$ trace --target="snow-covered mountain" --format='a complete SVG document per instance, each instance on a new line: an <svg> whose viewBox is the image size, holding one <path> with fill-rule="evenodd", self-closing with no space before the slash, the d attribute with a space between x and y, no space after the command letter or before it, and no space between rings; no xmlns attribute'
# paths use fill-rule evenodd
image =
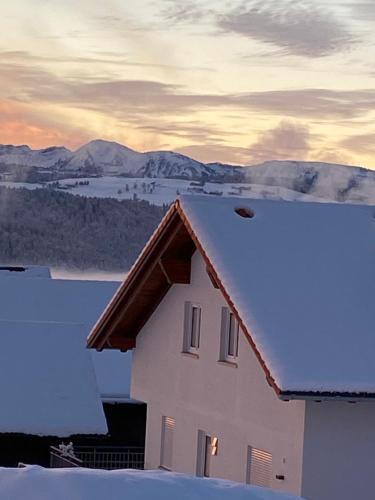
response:
<svg viewBox="0 0 375 500"><path fill-rule="evenodd" d="M117 143L100 140L95 140L83 146L75 152L70 160L64 165L64 169L76 171L91 168L97 168L105 174L118 175L125 175L129 174L138 177L171 178L177 177L189 179L202 177L235 176L237 170L230 166L216 165L214 168L199 162L188 157L177 153L166 151L161 151L140 153Z"/></svg>
<svg viewBox="0 0 375 500"><path fill-rule="evenodd" d="M249 184L260 192L264 192L263 186L278 192L296 193L311 196L317 199L365 203L375 199L375 171L354 166L302 161L268 161L258 165L244 167L212 163L205 164L180 154L168 151L161 151L141 153L117 143L101 140L94 140L73 152L63 147L52 147L40 150L33 150L26 146L0 146L0 169L10 172L14 166L21 168L37 167L41 169L52 169L59 178L98 174L107 177L119 176L136 178L177 179L223 182L228 184L226 191L230 194L233 190L229 184L240 183L244 185L242 191L249 194ZM181 188L177 184L174 193ZM211 187L211 191L216 191Z"/></svg>
<svg viewBox="0 0 375 500"><path fill-rule="evenodd" d="M294 191L311 195L318 198L337 201L349 201L353 203L367 202L375 199L375 171L353 166L315 162L291 161L268 161L261 164L243 168L246 181L252 184L283 187Z"/></svg>
<svg viewBox="0 0 375 500"><path fill-rule="evenodd" d="M18 146L8 145L0 145L0 165L8 166L31 167L41 167L43 168L60 167L72 158L73 153L64 147L51 147L39 150L33 150L27 145Z"/></svg>
<svg viewBox="0 0 375 500"><path fill-rule="evenodd" d="M58 147L39 150L32 150L27 146L0 146L0 165L9 166L49 168L53 167L61 171L76 173L85 172L94 172L106 175L129 175L138 177L199 179L204 178L224 178L240 180L243 174L240 168L218 164L213 166L207 165L180 154L168 151L161 151L141 153L114 142L96 140L88 143L74 152Z"/></svg>

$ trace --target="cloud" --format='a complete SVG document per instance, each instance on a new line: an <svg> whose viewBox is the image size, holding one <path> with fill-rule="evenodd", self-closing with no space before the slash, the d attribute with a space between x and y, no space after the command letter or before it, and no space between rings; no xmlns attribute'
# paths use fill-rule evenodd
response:
<svg viewBox="0 0 375 500"><path fill-rule="evenodd" d="M316 7L305 0L296 1L292 0L253 0L246 2L218 18L218 26L226 32L235 33L266 44L282 49L283 53L313 58L326 56L346 49L355 41L346 26L339 21L329 12L322 10L322 6Z"/></svg>
<svg viewBox="0 0 375 500"><path fill-rule="evenodd" d="M361 21L368 22L375 22L375 4L373 1L369 2L363 1L365 2L358 2L347 5L351 10L352 17Z"/></svg>
<svg viewBox="0 0 375 500"><path fill-rule="evenodd" d="M340 147L341 147L351 152L361 156L366 155L375 155L375 133L368 133L366 134L352 135L347 137L340 142Z"/></svg>
<svg viewBox="0 0 375 500"><path fill-rule="evenodd" d="M26 144L34 148L41 148L47 145L68 145L73 148L77 147L88 140L89 136L83 131L60 124L47 119L42 119L34 109L20 103L15 103L11 101L0 99L0 144Z"/></svg>
<svg viewBox="0 0 375 500"><path fill-rule="evenodd" d="M149 120L149 123L139 125L136 127L138 131L150 133L156 135L160 135L188 140L192 142L206 140L221 142L226 138L244 134L240 132L232 132L210 124L196 121L184 121L158 120Z"/></svg>
<svg viewBox="0 0 375 500"><path fill-rule="evenodd" d="M333 147L324 147L321 149L319 149L313 153L311 159L315 161L330 163L350 165L354 165L359 162L353 161L353 157L342 150L339 145L333 144Z"/></svg>
<svg viewBox="0 0 375 500"><path fill-rule="evenodd" d="M295 159L300 160L305 159L311 148L310 142L311 136L308 127L300 124L288 121L282 121L277 127L261 134L258 140L250 146L248 152L249 156L253 162L258 162L275 159Z"/></svg>
<svg viewBox="0 0 375 500"><path fill-rule="evenodd" d="M181 72L191 71L193 67L185 67L171 64L161 63L149 63L130 60L117 52L98 52L94 55L82 56L67 55L59 56L46 56L36 55L26 51L16 50L18 51L0 51L0 61L25 65L36 64L49 66L52 64L65 64L70 66L75 65L85 65L98 67L103 66L107 72L107 66L112 66L122 68L126 67L155 68L165 70L171 70ZM213 68L195 67L194 69L207 72L214 72Z"/></svg>
<svg viewBox="0 0 375 500"><path fill-rule="evenodd" d="M241 165L247 165L275 159L291 159L302 160L308 155L311 149L311 135L308 127L294 122L283 120L274 128L260 134L258 140L247 147L238 147L228 146L224 144L216 144L210 143L181 147L176 150L179 152L191 156L206 163L208 162L219 161L223 163L235 163Z"/></svg>
<svg viewBox="0 0 375 500"><path fill-rule="evenodd" d="M213 143L208 143L206 144L196 144L175 148L175 151L193 158L204 163L217 162L240 165L244 165L248 163L249 159L249 152L248 148L242 147L228 146L228 145Z"/></svg>
<svg viewBox="0 0 375 500"><path fill-rule="evenodd" d="M105 79L97 77L61 77L35 64L16 62L2 61L0 56L0 97L33 103L56 104L100 112L106 115L110 114L118 119L130 120L151 117L187 116L191 119L191 114L211 110L216 113L220 109L251 114L261 113L265 116L285 117L332 121L341 120L350 120L369 115L375 108L375 89L338 90L322 89L305 89L247 92L237 94L189 93L184 86L151 80L131 80Z"/></svg>
<svg viewBox="0 0 375 500"><path fill-rule="evenodd" d="M375 89L362 89L346 91L322 89L303 89L253 92L237 94L228 94L188 93L183 86L148 80L111 80L107 81L77 80L57 81L53 78L39 81L31 88L27 92L31 100L56 102L107 113L114 113L118 118L122 116L128 119L132 116L182 116L197 112L209 110L230 109L250 113L261 113L273 116L327 120L352 119L366 115L375 109ZM29 76L21 71L19 82L23 82L34 79L37 73Z"/></svg>
<svg viewBox="0 0 375 500"><path fill-rule="evenodd" d="M165 4L160 13L162 18L167 21L174 24L177 23L196 23L202 20L202 18L208 15L211 11L202 7L202 5L192 0L181 0L177 2L174 0L168 0L164 2Z"/></svg>

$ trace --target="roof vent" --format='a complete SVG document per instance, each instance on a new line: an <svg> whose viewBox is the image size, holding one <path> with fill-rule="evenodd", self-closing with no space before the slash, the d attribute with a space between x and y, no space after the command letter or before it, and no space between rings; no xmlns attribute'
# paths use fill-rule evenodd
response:
<svg viewBox="0 0 375 500"><path fill-rule="evenodd" d="M235 213L241 217L246 218L253 218L255 215L254 211L247 207L238 207L234 209Z"/></svg>

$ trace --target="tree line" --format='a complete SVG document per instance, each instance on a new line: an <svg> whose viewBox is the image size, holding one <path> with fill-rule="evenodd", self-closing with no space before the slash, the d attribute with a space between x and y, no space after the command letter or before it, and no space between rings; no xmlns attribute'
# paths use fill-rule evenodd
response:
<svg viewBox="0 0 375 500"><path fill-rule="evenodd" d="M29 190L0 187L0 264L45 265L81 270L95 269L110 271L124 271L128 270L166 211L167 206L159 207L140 200L119 200L108 198L92 198L77 196L67 193L44 189Z"/></svg>

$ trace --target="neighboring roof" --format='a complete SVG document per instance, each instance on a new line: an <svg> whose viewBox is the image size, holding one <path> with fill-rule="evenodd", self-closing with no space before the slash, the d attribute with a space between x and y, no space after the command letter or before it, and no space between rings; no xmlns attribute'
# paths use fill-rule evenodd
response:
<svg viewBox="0 0 375 500"><path fill-rule="evenodd" d="M102 405L98 394L95 376L89 353L85 347L85 334L80 325L61 323L10 321L0 321L0 392L1 396L0 433L20 433L40 435L67 436L74 434L107 434L107 427Z"/></svg>
<svg viewBox="0 0 375 500"><path fill-rule="evenodd" d="M188 283L190 257L196 247L201 252L213 282L222 292L238 319L265 372L269 382L281 397L313 395L375 397L375 306L375 230L374 207L260 200L229 199L185 196L175 203L166 215L89 337L89 346L99 349L111 346L125 349L134 347L136 335L173 283ZM237 208L246 208L251 218L245 218L235 213ZM177 274L178 269L183 269L183 276Z"/></svg>
<svg viewBox="0 0 375 500"><path fill-rule="evenodd" d="M1 265L0 263L0 280L4 277L18 277L25 278L23 277L44 278L50 278L51 276L49 267L45 266L17 266Z"/></svg>
<svg viewBox="0 0 375 500"><path fill-rule="evenodd" d="M10 272L0 276L0 342L2 337L2 325L1 320L31 322L72 323L79 323L84 336L88 335L91 329L119 286L119 282L50 279L48 267L43 269L47 269L48 274L44 273L45 277L35 278L27 273ZM116 351L99 353L90 352L94 364L100 395L104 398L109 398L123 401L129 398L130 392L130 375L131 353L121 353ZM17 279L22 275L24 279Z"/></svg>

